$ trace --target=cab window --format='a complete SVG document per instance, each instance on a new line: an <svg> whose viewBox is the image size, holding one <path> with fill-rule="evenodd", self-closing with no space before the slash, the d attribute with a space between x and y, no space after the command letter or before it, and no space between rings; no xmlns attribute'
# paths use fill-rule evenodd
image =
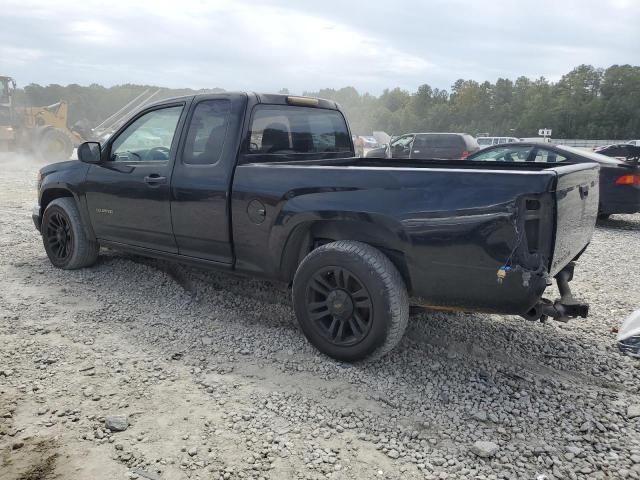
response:
<svg viewBox="0 0 640 480"><path fill-rule="evenodd" d="M168 161L171 147L183 106L174 106L151 111L138 118L121 133L113 142L111 148L111 160L118 162Z"/></svg>
<svg viewBox="0 0 640 480"><path fill-rule="evenodd" d="M250 128L249 137L248 154L252 156L252 162L257 158L263 161L278 161L282 155L294 156L290 159L304 160L318 158L328 158L353 155L353 149L345 119L339 111L319 108L266 105L262 105L255 108Z"/></svg>

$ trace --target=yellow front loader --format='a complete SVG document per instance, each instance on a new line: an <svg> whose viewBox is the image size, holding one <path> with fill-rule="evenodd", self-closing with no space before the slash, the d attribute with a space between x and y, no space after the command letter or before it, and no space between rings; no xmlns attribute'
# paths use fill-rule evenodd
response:
<svg viewBox="0 0 640 480"><path fill-rule="evenodd" d="M64 100L49 106L35 107L17 107L13 101L13 93L15 89L15 81L10 77L0 76L0 151L14 151L21 150L33 152L45 159L51 161L62 161L70 158L73 148L85 140L82 134L68 126L68 105Z"/></svg>

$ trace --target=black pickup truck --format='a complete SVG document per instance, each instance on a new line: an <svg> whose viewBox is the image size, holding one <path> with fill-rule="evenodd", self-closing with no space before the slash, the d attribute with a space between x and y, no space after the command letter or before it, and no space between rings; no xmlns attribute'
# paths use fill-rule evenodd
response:
<svg viewBox="0 0 640 480"><path fill-rule="evenodd" d="M586 316L588 307L572 298L568 283L572 279L574 262L590 243L598 207L598 166L594 164L549 165L533 163L489 165L485 162L400 160L356 158L349 128L340 107L333 102L314 98L246 93L228 93L177 98L143 108L102 145L89 141L78 148L78 160L49 165L41 169L38 184L39 196L32 216L50 260L57 268L70 269L92 266L101 246L264 277L291 285L294 310L302 331L315 347L332 357L348 361L382 356L398 343L407 325L410 307L512 314L534 319ZM554 303L541 297L555 276L562 296Z"/></svg>

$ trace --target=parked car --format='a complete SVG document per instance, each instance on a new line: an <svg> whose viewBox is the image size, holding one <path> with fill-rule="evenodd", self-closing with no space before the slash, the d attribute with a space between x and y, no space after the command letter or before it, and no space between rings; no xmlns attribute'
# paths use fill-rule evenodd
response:
<svg viewBox="0 0 640 480"><path fill-rule="evenodd" d="M369 150L381 147L375 137L371 136L353 136L354 142L356 149L356 155L360 157L365 156L366 152L371 151Z"/></svg>
<svg viewBox="0 0 640 480"><path fill-rule="evenodd" d="M619 329L617 337L619 350L630 356L640 358L640 310L636 310L625 320Z"/></svg>
<svg viewBox="0 0 640 480"><path fill-rule="evenodd" d="M572 299L569 286L575 262L590 242L596 220L598 167L594 164L566 165L541 163L500 165L484 163L470 170L461 162L356 158L348 126L340 109L333 101L294 96L227 93L174 98L145 107L102 144L85 142L78 149L79 160L53 164L40 169L37 204L32 216L52 265L66 270L91 266L103 247L267 278L291 286L294 311L303 332L312 344L327 355L347 361L380 356L391 350L400 340L407 325L410 297L414 304L436 308L521 315L531 320L552 316L562 319L587 315L587 306ZM555 277L563 296L554 303L541 299L549 278ZM141 145L137 138L152 126L164 129L156 145Z"/></svg>
<svg viewBox="0 0 640 480"><path fill-rule="evenodd" d="M640 140L631 140L626 143L628 144L640 147Z"/></svg>
<svg viewBox="0 0 640 480"><path fill-rule="evenodd" d="M478 137L476 139L480 148L486 148L490 146L495 145L511 143L519 142L520 139L513 137L495 137L484 136Z"/></svg>
<svg viewBox="0 0 640 480"><path fill-rule="evenodd" d="M475 139L471 135L462 133L412 133L399 136L392 139L388 146L371 150L365 156L369 158L419 159L441 159L448 160L463 159L480 149Z"/></svg>
<svg viewBox="0 0 640 480"><path fill-rule="evenodd" d="M564 163L580 164L594 162L600 165L600 196L598 212L599 218L604 219L608 218L611 214L624 213L630 214L640 212L640 168L636 165L603 155L578 148L559 145L532 143L520 143L516 145L502 145L489 148L469 157L468 161L479 162L484 162L488 161L506 163L520 162L553 164Z"/></svg>
<svg viewBox="0 0 640 480"><path fill-rule="evenodd" d="M640 159L640 147L629 143L625 143L621 144L614 144L598 148L594 151L596 153L610 157L614 157L632 163L637 164Z"/></svg>
<svg viewBox="0 0 640 480"><path fill-rule="evenodd" d="M363 143L363 147L366 149L370 149L377 148L380 146L377 141L375 137L371 136L361 136Z"/></svg>

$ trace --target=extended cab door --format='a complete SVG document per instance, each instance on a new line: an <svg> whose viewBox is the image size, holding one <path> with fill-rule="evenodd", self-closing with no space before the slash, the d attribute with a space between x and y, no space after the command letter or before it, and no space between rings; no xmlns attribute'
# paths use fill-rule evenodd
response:
<svg viewBox="0 0 640 480"><path fill-rule="evenodd" d="M229 204L230 187L238 150L238 143L247 96L219 94L198 98L191 107L184 137L181 142L173 171L171 186L171 217L179 254L231 265L233 259L230 229Z"/></svg>
<svg viewBox="0 0 640 480"><path fill-rule="evenodd" d="M181 102L154 107L141 113L105 145L104 157L101 163L90 167L86 181L86 201L94 230L98 239L173 253L178 252L172 230L170 210L170 175L177 144L177 134L185 108L185 102Z"/></svg>

